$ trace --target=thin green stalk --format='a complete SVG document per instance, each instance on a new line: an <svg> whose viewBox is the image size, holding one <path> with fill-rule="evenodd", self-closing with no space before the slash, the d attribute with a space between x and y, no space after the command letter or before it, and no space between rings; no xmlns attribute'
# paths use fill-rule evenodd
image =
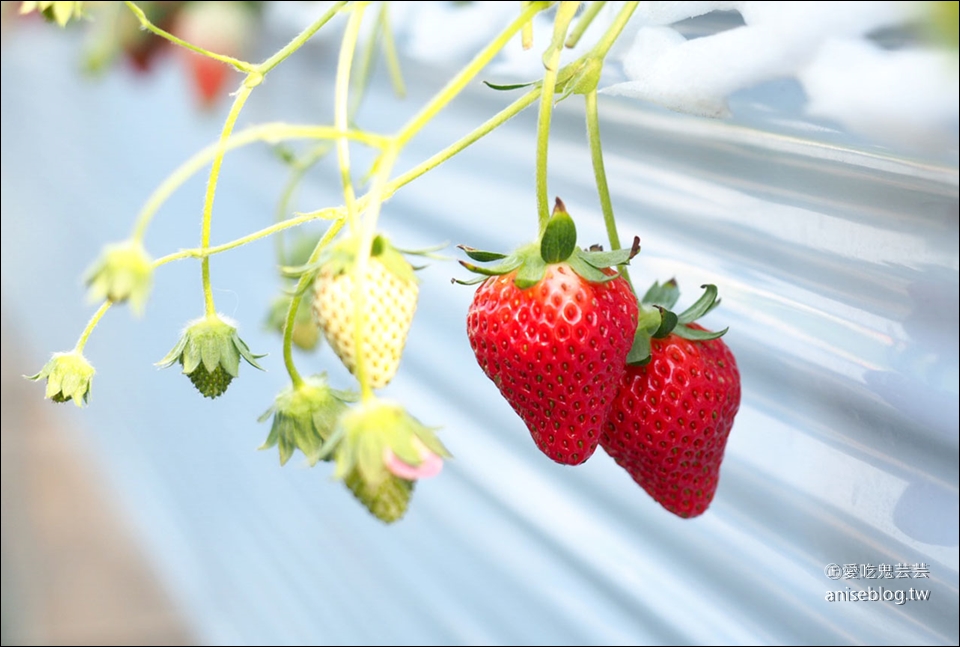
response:
<svg viewBox="0 0 960 647"><path fill-rule="evenodd" d="M395 145L386 147L377 163L377 171L370 191L364 226L352 272L354 277L353 292L354 318L354 339L356 366L356 376L361 387L361 398L365 403L375 397L366 375L366 357L363 346L366 314L366 296L364 288L367 267L380 210L384 199L387 182L399 152L399 146Z"/></svg>
<svg viewBox="0 0 960 647"><path fill-rule="evenodd" d="M540 96L540 87L531 90L467 135L458 140L388 183L385 189L385 199L393 195L398 189L443 163L488 134L515 116L535 102Z"/></svg>
<svg viewBox="0 0 960 647"><path fill-rule="evenodd" d="M243 72L248 74L254 71L259 66L228 56L215 53L190 43L154 25L147 17L143 10L135 2L128 1L124 3L138 19L142 27L163 38L177 45L207 57L226 63Z"/></svg>
<svg viewBox="0 0 960 647"><path fill-rule="evenodd" d="M256 71L263 75L265 75L305 44L309 39L341 10L348 3L344 1L335 3L319 18L280 50L263 62L256 66Z"/></svg>
<svg viewBox="0 0 960 647"><path fill-rule="evenodd" d="M389 17L389 4L385 1L381 7L378 23L383 39L383 51L394 92L397 97L402 98L406 96L406 89L400 64L399 56L394 39Z"/></svg>
<svg viewBox="0 0 960 647"><path fill-rule="evenodd" d="M473 131L414 167L388 182L385 187L383 199L389 198L399 189L443 163L485 136L535 102L540 95L540 87L531 90ZM322 215L330 212L329 208L301 214L304 219L296 224L319 217L326 217ZM369 194L358 199L358 209L365 209L369 199Z"/></svg>
<svg viewBox="0 0 960 647"><path fill-rule="evenodd" d="M286 316L283 335L283 356L286 369L295 388L300 388L305 384L295 365L292 350L292 337L297 313L311 277L310 272L301 275ZM340 230L347 220L342 217L334 221L317 243L309 259L308 264L312 264L318 261L321 253L324 249Z"/></svg>
<svg viewBox="0 0 960 647"><path fill-rule="evenodd" d="M295 139L318 139L333 140L341 137L345 137L373 147L382 147L384 137L354 130L342 132L331 126L318 126L289 124L274 122L251 127L231 136L223 147L225 152L259 141L276 142ZM218 141L196 153L179 167L155 189L143 206L137 218L131 236L135 241L142 241L153 216L171 195L191 177L215 158L221 149L222 143Z"/></svg>
<svg viewBox="0 0 960 647"><path fill-rule="evenodd" d="M307 214L303 214L293 218L279 222L247 235L224 244L203 248L193 248L182 250L169 254L157 259L153 263L153 267L156 268L171 262L188 258L206 258L251 243L287 229L292 228L317 219L336 219L344 216L344 211L343 207L332 207Z"/></svg>
<svg viewBox="0 0 960 647"><path fill-rule="evenodd" d="M569 25L575 15L579 2L561 2L555 18L553 39L543 58L546 70L543 78L538 119L536 154L536 193L539 230L542 235L550 215L547 182L548 143L555 91L561 54Z"/></svg>
<svg viewBox="0 0 960 647"><path fill-rule="evenodd" d="M402 148L413 137L468 84L530 19L544 8L541 3L536 3L524 8L523 12L488 45L412 118L401 129L396 135L398 146Z"/></svg>
<svg viewBox="0 0 960 647"><path fill-rule="evenodd" d="M591 51L592 55L603 59L607 54L613 45L639 5L639 1L634 1L625 3L611 25Z"/></svg>
<svg viewBox="0 0 960 647"><path fill-rule="evenodd" d="M226 142L229 138L239 115L254 86L245 81L238 90L221 132L220 141L217 152L212 164L206 191L203 213L201 236L201 248L205 250L210 244L210 240L213 205L221 167L226 150ZM210 263L209 256L204 255L202 262L202 280L205 304L205 312L208 317L213 317L216 313L210 278Z"/></svg>
<svg viewBox="0 0 960 647"><path fill-rule="evenodd" d="M585 95L587 129L593 167L605 225L610 244L612 250L617 250L621 248L616 222L604 166L597 102L597 91L595 89ZM626 265L620 265L620 271L632 289L633 287Z"/></svg>
<svg viewBox="0 0 960 647"><path fill-rule="evenodd" d="M531 49L533 45L534 33L534 28L532 19L523 26L521 33L521 45L524 51ZM529 1L521 1L521 12L533 3Z"/></svg>
<svg viewBox="0 0 960 647"><path fill-rule="evenodd" d="M606 2L598 0L590 3L581 15L579 19L565 42L565 47L570 48L574 48L582 37L585 32L593 22L596 17L606 4Z"/></svg>
<svg viewBox="0 0 960 647"><path fill-rule="evenodd" d="M281 222L287 219L287 211L301 182L308 171L312 166L329 152L332 147L331 142L323 142L307 152L305 156L294 163L294 169L283 189L278 203L275 222ZM280 231L276 237L276 251L278 262L282 267L290 264L286 251L284 237Z"/></svg>
<svg viewBox="0 0 960 647"><path fill-rule="evenodd" d="M100 306L90 319L81 334L74 348L74 352L81 354L90 336L104 314L109 310L112 305L112 301L106 299Z"/></svg>
<svg viewBox="0 0 960 647"><path fill-rule="evenodd" d="M350 115L349 106L349 92L351 69L366 3L358 3L353 9L343 36L338 62L335 89L334 125L339 129L345 131L348 125ZM349 142L346 138L338 138L336 145L346 208L351 228L355 230L359 226L355 194L351 178Z"/></svg>

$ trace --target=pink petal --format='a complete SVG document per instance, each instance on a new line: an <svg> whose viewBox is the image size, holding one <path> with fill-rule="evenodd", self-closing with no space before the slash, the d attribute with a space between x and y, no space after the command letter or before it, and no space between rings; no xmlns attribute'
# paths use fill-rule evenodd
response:
<svg viewBox="0 0 960 647"><path fill-rule="evenodd" d="M442 458L428 449L422 442L415 438L414 443L418 450L422 460L420 464L415 466L405 462L401 459L387 446L384 450L384 463L388 470L397 477L409 480L415 480L433 477L440 473L443 463Z"/></svg>

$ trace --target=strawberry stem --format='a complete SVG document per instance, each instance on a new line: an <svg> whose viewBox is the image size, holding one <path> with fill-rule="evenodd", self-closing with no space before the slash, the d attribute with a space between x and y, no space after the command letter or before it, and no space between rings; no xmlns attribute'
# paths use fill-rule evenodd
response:
<svg viewBox="0 0 960 647"><path fill-rule="evenodd" d="M597 101L597 91L595 89L585 94L586 120L592 163L606 229L612 251L621 249L621 244L618 233L608 184L605 172L601 140ZM635 293L631 279L625 265L620 265L619 270Z"/></svg>
<svg viewBox="0 0 960 647"><path fill-rule="evenodd" d="M350 116L349 103L349 94L352 63L355 53L366 3L357 3L353 8L343 36L338 61L335 90L334 125L341 133L347 130ZM345 203L348 218L352 230L356 232L359 225L355 191L352 184L350 165L349 140L344 137L338 137L336 145Z"/></svg>
<svg viewBox="0 0 960 647"><path fill-rule="evenodd" d="M292 352L292 339L296 316L305 292L309 288L309 284L313 279L313 272L305 272L299 278L294 295L291 299L285 320L283 335L283 355L285 367L295 388L300 389L305 383L295 365ZM317 243L309 258L307 265L313 265L318 261L322 252L342 228L346 221L345 217L341 217L334 221Z"/></svg>
<svg viewBox="0 0 960 647"><path fill-rule="evenodd" d="M212 163L210 175L207 185L203 211L201 238L201 250L205 250L209 247L211 230L212 213L216 189L222 164L226 150L226 142L229 138L239 115L254 86L245 80L238 90L221 132L216 154ZM206 315L210 317L216 314L210 278L210 260L208 255L204 255L202 262L202 281L204 294Z"/></svg>
<svg viewBox="0 0 960 647"><path fill-rule="evenodd" d="M536 191L539 232L542 236L550 216L547 181L547 167L549 135L560 59L568 28L576 13L580 2L561 2L555 17L553 39L543 57L545 69L541 90L538 118L536 155Z"/></svg>
<svg viewBox="0 0 960 647"><path fill-rule="evenodd" d="M565 48L572 48L576 46L580 39L599 13L607 3L604 1L594 1L589 4L582 14L574 28L571 32L565 43Z"/></svg>
<svg viewBox="0 0 960 647"><path fill-rule="evenodd" d="M90 336L104 314L109 310L113 303L109 299L104 301L91 317L81 334L74 348L73 352L81 354Z"/></svg>
<svg viewBox="0 0 960 647"><path fill-rule="evenodd" d="M233 57L215 53L188 42L154 25L147 17L144 11L135 2L128 1L124 3L136 17L143 28L179 46L215 60L225 63L246 74L250 74L260 67Z"/></svg>

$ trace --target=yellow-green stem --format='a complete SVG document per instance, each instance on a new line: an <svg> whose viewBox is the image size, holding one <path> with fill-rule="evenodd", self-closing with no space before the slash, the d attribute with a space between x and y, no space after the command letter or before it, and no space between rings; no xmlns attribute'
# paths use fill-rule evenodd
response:
<svg viewBox="0 0 960 647"><path fill-rule="evenodd" d="M338 62L335 90L334 126L343 131L347 130L350 115L349 104L349 92L351 69L366 3L357 3L353 9L343 36ZM355 230L359 226L355 195L351 177L349 143L346 138L338 138L336 144L345 204L351 229Z"/></svg>
<svg viewBox="0 0 960 647"><path fill-rule="evenodd" d="M399 147L395 145L386 147L377 163L377 169L372 186L369 192L369 202L366 208L366 215L353 270L354 342L356 366L356 376L361 387L361 397L365 403L375 397L367 379L366 358L363 346L366 313L364 283L366 279L366 268L369 261L372 244L376 231L376 226L385 193L387 182L399 151Z"/></svg>
<svg viewBox="0 0 960 647"><path fill-rule="evenodd" d="M245 73L253 72L256 66L248 62L224 55L212 52L188 42L154 25L147 17L143 10L135 2L128 1L124 3L138 19L142 27L163 38L177 45L202 55L228 64Z"/></svg>
<svg viewBox="0 0 960 647"><path fill-rule="evenodd" d="M348 2L343 1L339 2L335 2L324 14L305 29L280 50L263 62L255 67L260 74L265 75L280 63L282 62L306 43L310 38L342 9Z"/></svg>
<svg viewBox="0 0 960 647"><path fill-rule="evenodd" d="M292 299L286 316L283 334L283 356L286 369L295 387L300 388L305 383L295 365L292 350L292 336L297 314L305 292L309 288L308 283L312 276L310 272L301 275L294 295ZM341 229L346 220L342 217L334 221L317 243L309 259L308 264L312 264L317 262L323 250Z"/></svg>
<svg viewBox="0 0 960 647"><path fill-rule="evenodd" d="M606 2L598 0L590 3L581 15L573 29L570 33L565 43L565 47L570 48L575 47L585 32L593 22L596 17L606 4Z"/></svg>
<svg viewBox="0 0 960 647"><path fill-rule="evenodd" d="M611 25L604 34L591 51L592 55L601 59L605 57L621 33L639 5L639 1L634 1L625 3Z"/></svg>
<svg viewBox="0 0 960 647"><path fill-rule="evenodd" d="M397 144L401 148L414 136L466 86L535 14L543 10L545 3L533 3L524 8L523 12L488 45L412 118L404 126L397 134Z"/></svg>
<svg viewBox="0 0 960 647"><path fill-rule="evenodd" d="M566 1L560 4L555 18L553 38L550 46L544 56L545 71L540 98L538 121L536 153L536 193L539 230L542 235L550 215L547 181L547 166L549 134L560 58L569 25L575 15L579 3Z"/></svg>
<svg viewBox="0 0 960 647"><path fill-rule="evenodd" d="M259 141L276 142L295 139L312 139L333 140L343 136L373 147L381 147L385 138L381 136L354 130L342 132L331 126L320 126L289 124L274 122L251 127L231 136L224 147L224 152ZM153 216L172 194L198 171L215 158L220 151L222 144L218 141L195 154L174 171L148 198L137 217L131 236L133 240L142 242Z"/></svg>
<svg viewBox="0 0 960 647"><path fill-rule="evenodd" d="M226 149L226 142L229 138L240 112L255 85L248 82L249 77L240 86L222 129L218 148L212 164L205 197L202 221L201 240L201 249L205 250L209 247L211 230L212 214L215 195L221 167ZM208 317L213 317L216 313L210 278L210 262L209 255L204 255L202 262L202 280L205 304L205 312Z"/></svg>
<svg viewBox="0 0 960 647"><path fill-rule="evenodd" d="M392 196L398 189L443 163L488 134L535 102L540 95L540 87L529 91L506 108L464 137L389 182L385 189L385 198Z"/></svg>
<svg viewBox="0 0 960 647"><path fill-rule="evenodd" d="M382 5L378 23L383 37L383 51L394 92L397 97L402 98L406 95L406 89L401 68L398 54L389 18L389 4L385 1Z"/></svg>
<svg viewBox="0 0 960 647"><path fill-rule="evenodd" d="M585 95L587 129L592 163L606 229L612 251L617 250L621 247L604 166L597 101L597 91L595 89ZM620 271L632 288L632 283L625 265L620 265Z"/></svg>
<svg viewBox="0 0 960 647"><path fill-rule="evenodd" d="M74 352L81 354L90 336L100 320L112 305L112 301L107 300L103 302L90 319L81 334L74 348Z"/></svg>
<svg viewBox="0 0 960 647"><path fill-rule="evenodd" d="M290 219L282 221L227 243L206 248L193 248L177 251L157 259L153 263L153 267L156 268L171 262L188 258L203 258L211 256L251 243L287 229L292 228L317 219L336 219L344 216L344 209L340 207L332 207L307 214L302 214Z"/></svg>

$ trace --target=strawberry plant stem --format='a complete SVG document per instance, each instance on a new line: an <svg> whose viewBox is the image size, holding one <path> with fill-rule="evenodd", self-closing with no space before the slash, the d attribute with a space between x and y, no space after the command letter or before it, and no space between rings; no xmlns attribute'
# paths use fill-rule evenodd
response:
<svg viewBox="0 0 960 647"><path fill-rule="evenodd" d="M406 94L406 89L400 64L399 57L394 38L389 18L389 6L386 1L381 6L381 10L378 19L379 30L382 35L383 41L383 51L394 92L398 98L403 98Z"/></svg>
<svg viewBox="0 0 960 647"><path fill-rule="evenodd" d="M333 3L324 14L305 29L280 50L263 62L256 66L256 71L263 75L265 75L305 44L309 39L341 10L348 2L342 1ZM361 6L369 3L356 3Z"/></svg>
<svg viewBox="0 0 960 647"><path fill-rule="evenodd" d="M126 5L140 22L141 27L177 45L202 55L232 66L239 71L249 74L259 66L228 56L215 53L190 43L154 25L147 17L143 10L135 2L125 1Z"/></svg>
<svg viewBox="0 0 960 647"><path fill-rule="evenodd" d="M569 25L575 15L579 2L561 2L555 18L553 39L543 58L545 69L540 98L540 108L538 118L536 157L536 191L539 232L543 233L550 215L547 182L547 165L549 133L560 58Z"/></svg>
<svg viewBox="0 0 960 647"><path fill-rule="evenodd" d="M297 125L275 122L250 127L230 137L224 147L224 152L260 141L274 143L285 140L306 139L334 140L340 137L346 137L370 146L379 147L383 145L384 137L373 134L354 130L343 133L330 126ZM220 151L221 143L216 142L196 153L179 167L159 185L149 197L139 213L131 236L134 240L142 242L150 222L157 211L173 193L197 172L213 160Z"/></svg>
<svg viewBox="0 0 960 647"><path fill-rule="evenodd" d="M343 132L347 130L350 115L349 104L349 94L352 62L354 57L366 3L357 3L353 8L343 35L338 61L335 90L334 126ZM355 192L352 183L350 165L349 140L340 136L336 141L336 146L346 208L351 229L356 231L359 226Z"/></svg>
<svg viewBox="0 0 960 647"><path fill-rule="evenodd" d="M229 138L241 110L254 86L245 80L240 86L222 129L217 151L212 164L205 197L202 222L201 241L201 249L205 250L209 247L211 230L212 213L217 184L222 163L226 149L226 142ZM205 303L205 312L208 317L213 317L216 313L210 278L209 256L205 255L202 260L202 280Z"/></svg>
<svg viewBox="0 0 960 647"><path fill-rule="evenodd" d="M112 305L111 300L105 300L91 317L81 334L74 348L74 352L81 354L91 334L102 317L109 310Z"/></svg>
<svg viewBox="0 0 960 647"><path fill-rule="evenodd" d="M605 171L602 150L597 101L597 91L594 89L585 95L587 131L596 183L607 233L612 251L621 248L615 217ZM619 270L633 290L633 286L625 265L620 265Z"/></svg>
<svg viewBox="0 0 960 647"><path fill-rule="evenodd" d="M171 262L188 258L203 258L221 253L251 243L287 229L318 219L334 220L345 216L344 207L331 207L322 210L305 214L280 222L224 244L203 248L192 248L178 251L156 259L153 263L153 267L156 268Z"/></svg>
<svg viewBox="0 0 960 647"><path fill-rule="evenodd" d="M570 48L575 47L585 32L593 22L596 17L607 3L604 1L595 1L590 3L581 15L577 23L571 31L565 43L565 47Z"/></svg>
<svg viewBox="0 0 960 647"><path fill-rule="evenodd" d="M309 284L313 279L312 272L305 272L299 279L286 316L283 334L283 356L286 369L295 388L300 388L305 384L294 363L292 351L292 338L296 316L301 303L305 290L309 289ZM317 262L324 249L340 230L346 221L342 216L334 221L317 243L308 261L308 265Z"/></svg>
<svg viewBox="0 0 960 647"><path fill-rule="evenodd" d="M611 25L592 50L591 54L602 59L606 56L610 49L617 40L639 4L639 1L625 2Z"/></svg>
<svg viewBox="0 0 960 647"><path fill-rule="evenodd" d="M427 124L431 121L436 114L452 101L459 93L489 62L524 25L532 19L534 15L544 9L546 3L531 3L521 14L488 45L415 115L401 129L396 136L398 146L401 148Z"/></svg>
<svg viewBox="0 0 960 647"><path fill-rule="evenodd" d="M399 146L395 144L385 148L376 164L377 171L368 195L369 199L363 231L353 268L354 342L357 372L356 376L361 388L361 397L365 402L375 398L366 375L365 356L363 345L366 312L364 282L377 222L382 203L386 196L386 185L394 164L399 153Z"/></svg>

